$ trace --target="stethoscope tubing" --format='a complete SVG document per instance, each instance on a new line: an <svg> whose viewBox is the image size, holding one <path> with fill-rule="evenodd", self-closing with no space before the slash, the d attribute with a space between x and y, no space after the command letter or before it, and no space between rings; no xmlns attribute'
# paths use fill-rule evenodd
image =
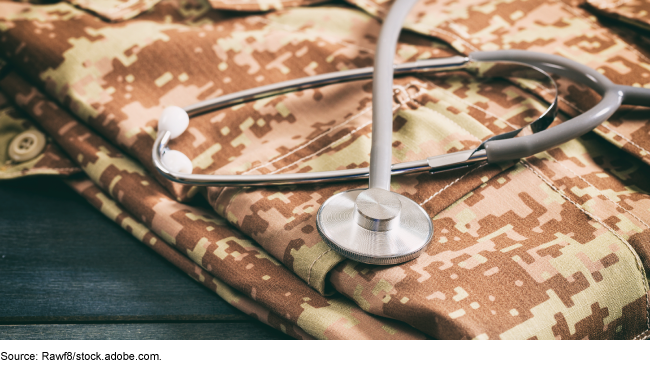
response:
<svg viewBox="0 0 650 365"><path fill-rule="evenodd" d="M369 79L373 76L373 67L360 68L334 72L291 80L249 89L237 92L192 104L183 108L191 118L213 110L253 101L277 95L319 87L338 83ZM470 57L458 56L442 58L422 60L414 62L395 65L393 69L396 75L404 75L416 73L425 73L435 71L451 71L464 69L470 61Z"/></svg>
<svg viewBox="0 0 650 365"><path fill-rule="evenodd" d="M390 176L427 171L443 171L478 163L493 163L520 159L544 151L587 133L609 118L623 104L650 106L650 90L641 88L615 84L599 72L581 64L563 57L536 52L517 50L472 52L468 57L458 56L407 63L393 66L394 72L399 75L436 71L464 69L473 62L516 62L533 66L547 72L556 74L586 85L602 95L602 99L594 106L582 114L551 128L531 135L502 140L489 140L482 144L483 150L457 152L421 160L390 165ZM179 183L206 186L256 186L319 183L369 179L370 168L364 168L308 173L252 175L222 175L184 174L171 171L162 164L161 157L169 141L169 132L163 131L155 140L152 156L155 167L166 178ZM183 108L191 117L213 110L288 92L295 91L347 81L367 79L373 75L373 67L366 67L293 80L242 91L193 104Z"/></svg>
<svg viewBox="0 0 650 365"><path fill-rule="evenodd" d="M170 139L170 132L162 131L156 138L152 152L152 158L154 165L159 172L168 179L179 183L206 186L250 186L283 185L313 183L323 183L350 180L369 179L369 168L363 168L322 172L290 174L242 175L221 175L185 174L172 171L165 167L161 160ZM210 111L285 93L338 83L373 78L373 66L357 69L336 72L282 82L233 93L193 104L183 108L190 116L196 116ZM465 69L471 62L470 57L458 56L425 60L408 63L394 65L394 71L396 75L460 70ZM392 174L397 175L408 173L428 171L430 167L428 159L391 165ZM460 162L466 155L466 151L455 154Z"/></svg>
<svg viewBox="0 0 650 365"><path fill-rule="evenodd" d="M167 131L157 137L155 144L156 149L153 154L154 165L159 172L169 180L179 183L200 186L272 186L339 182L357 180L367 180L369 176L369 168L362 168L309 173L268 174L262 175L220 175L198 174L184 174L171 171L164 166L161 161L161 156L171 133ZM446 166L445 170L462 167L467 165L481 162L486 160L485 154L480 151L471 157L472 151L462 151L439 156L435 156L428 159L399 163L391 165L391 176L431 171L432 167L431 162L439 158L444 158Z"/></svg>
<svg viewBox="0 0 650 365"><path fill-rule="evenodd" d="M612 116L621 105L650 105L650 90L646 89L615 84L599 72L589 67L563 57L543 53L518 50L500 50L498 51L485 51L473 52L469 56L472 60L488 62L494 62L506 60L522 62L539 68L549 73L555 74L586 85L601 95L602 99L593 107L579 115L556 126L532 135L505 140L496 140L485 143L488 163L493 163L518 159L536 154L574 139L592 130Z"/></svg>

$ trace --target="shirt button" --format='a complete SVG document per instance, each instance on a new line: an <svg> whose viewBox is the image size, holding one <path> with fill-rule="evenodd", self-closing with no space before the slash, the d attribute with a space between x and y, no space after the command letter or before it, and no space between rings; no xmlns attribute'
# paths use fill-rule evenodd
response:
<svg viewBox="0 0 650 365"><path fill-rule="evenodd" d="M40 154L46 145L46 138L44 134L37 130L33 129L29 129L15 136L9 146L8 154L11 160L18 163L28 161L34 158Z"/></svg>

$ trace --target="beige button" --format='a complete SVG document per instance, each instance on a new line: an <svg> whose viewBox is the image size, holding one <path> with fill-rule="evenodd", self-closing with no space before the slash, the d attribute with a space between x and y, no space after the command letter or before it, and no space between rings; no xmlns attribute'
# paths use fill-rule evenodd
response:
<svg viewBox="0 0 650 365"><path fill-rule="evenodd" d="M23 162L31 160L41 153L46 144L46 138L44 134L37 130L33 129L29 129L15 136L9 146L8 155L15 162Z"/></svg>

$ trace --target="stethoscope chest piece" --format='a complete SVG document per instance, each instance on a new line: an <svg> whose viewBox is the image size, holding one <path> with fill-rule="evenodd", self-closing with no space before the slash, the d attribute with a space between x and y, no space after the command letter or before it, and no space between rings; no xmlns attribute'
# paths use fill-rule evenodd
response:
<svg viewBox="0 0 650 365"><path fill-rule="evenodd" d="M353 260L371 264L384 265L399 264L416 258L428 245L433 235L433 224L427 213L415 202L399 194L378 188L356 189L343 192L330 197L320 208L317 215L317 228L324 241L335 251L344 256Z"/></svg>

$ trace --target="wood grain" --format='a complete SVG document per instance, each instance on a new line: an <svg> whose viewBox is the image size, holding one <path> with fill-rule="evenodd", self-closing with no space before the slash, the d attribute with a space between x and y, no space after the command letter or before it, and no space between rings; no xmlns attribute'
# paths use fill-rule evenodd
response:
<svg viewBox="0 0 650 365"><path fill-rule="evenodd" d="M217 323L160 323L138 324L87 324L83 325L75 324L17 325L0 325L0 338L16 340L51 339L66 340L243 340L247 339L260 340L267 340L290 339L288 336L270 327L258 322Z"/></svg>
<svg viewBox="0 0 650 365"><path fill-rule="evenodd" d="M3 325L0 335L29 337L29 331L38 329L45 336L59 326L82 326L74 336L91 336L93 329L105 322L114 337L121 327L142 335L161 322L210 321L214 323L162 323L160 336L170 336L174 333L193 333L188 329L195 325L199 328L193 338L201 334L214 339L218 331L207 330L210 326L229 330L241 326L241 331L235 332L244 337L257 338L257 332L266 326L243 314L169 263L99 212L57 178L49 177L33 177L0 182L0 324L13 325L59 323L53 327L13 326L11 332ZM116 321L137 323L109 324ZM231 323L216 323L224 320ZM282 336L286 335L269 328Z"/></svg>

